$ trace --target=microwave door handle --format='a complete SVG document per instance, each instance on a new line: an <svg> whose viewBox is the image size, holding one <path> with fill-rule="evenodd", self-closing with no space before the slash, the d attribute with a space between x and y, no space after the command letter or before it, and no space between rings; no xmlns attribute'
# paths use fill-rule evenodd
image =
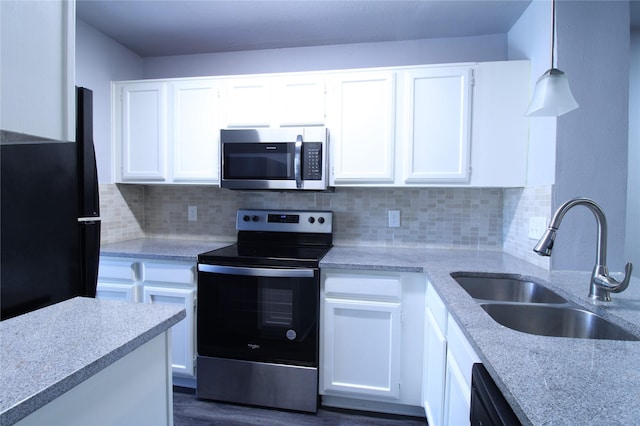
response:
<svg viewBox="0 0 640 426"><path fill-rule="evenodd" d="M295 144L294 165L294 170L296 185L297 188L302 188L301 160L302 143L303 143L302 135L297 135Z"/></svg>

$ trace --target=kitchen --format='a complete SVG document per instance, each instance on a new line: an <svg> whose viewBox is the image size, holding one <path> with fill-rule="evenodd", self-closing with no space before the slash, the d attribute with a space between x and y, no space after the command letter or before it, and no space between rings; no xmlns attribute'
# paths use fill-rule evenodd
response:
<svg viewBox="0 0 640 426"><path fill-rule="evenodd" d="M247 206L266 208L328 208L337 213L335 245L377 246L448 247L471 249L500 249L545 268L549 261L530 252L535 241L528 238L528 218L535 215L550 218L553 207L576 195L588 195L605 207L610 226L610 268L620 271L625 260L637 260L624 252L622 242L635 240L625 229L625 212L617 207L626 203L624 190L626 177L619 158L626 158L626 119L622 122L621 115L591 110L598 105L611 105L627 97L626 89L593 87L590 78L603 74L593 67L617 63L626 53L614 58L609 45L584 53L586 36L593 37L589 16L604 19L594 10L586 12L570 2L560 2L558 9L559 42L575 44L558 48L559 67L570 75L573 90L581 105L580 110L559 119L531 119L527 184L524 188L498 189L475 188L471 189L432 188L395 190L388 188L338 188L334 194L294 194L232 193L213 187L116 185L112 183L110 103L110 81L226 74L297 71L323 69L518 59L531 59L531 80L548 68L548 7L534 2L508 34L446 40L447 48L442 50L434 41L404 42L355 47L310 47L289 50L290 58L276 50L279 61L275 69L266 69L269 51L173 58L169 57L142 58L112 41L85 23L78 22L76 38L77 83L94 89L96 96L96 128L95 135L101 186L104 243L147 237L234 240L233 219L236 209ZM592 268L593 218L586 216L578 221L579 213L571 213L576 217L564 224L558 241L552 261L556 270L588 270ZM401 228L387 228L387 210L401 210ZM188 221L187 206L198 206L198 221ZM417 222L430 231L415 232L408 226ZM610 161L611 173L601 177L604 161ZM398 54L398 46L415 53L407 56ZM539 45L533 46L532 34L539 34ZM597 169L597 179L584 174ZM593 74L583 75L582 69L592 70ZM576 162L576 152L586 156ZM453 217L463 224L456 229ZM244 54L246 61L233 61ZM586 29L578 37L576 28ZM586 68L581 60L593 64ZM604 128L613 133L600 134ZM589 150L582 146L590 140ZM375 56L367 53L375 47ZM307 64L308 70L295 63ZM623 65L615 70L624 72ZM456 231L436 232L441 229Z"/></svg>

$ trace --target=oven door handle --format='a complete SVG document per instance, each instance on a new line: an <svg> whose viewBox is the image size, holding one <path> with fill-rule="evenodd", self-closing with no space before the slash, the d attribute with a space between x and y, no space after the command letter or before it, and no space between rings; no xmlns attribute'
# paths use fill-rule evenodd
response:
<svg viewBox="0 0 640 426"><path fill-rule="evenodd" d="M314 277L315 270L307 268L270 268L248 267L241 267L203 264L198 264L198 271L206 273L213 273L231 275L233 275L267 277L292 277L297 278Z"/></svg>

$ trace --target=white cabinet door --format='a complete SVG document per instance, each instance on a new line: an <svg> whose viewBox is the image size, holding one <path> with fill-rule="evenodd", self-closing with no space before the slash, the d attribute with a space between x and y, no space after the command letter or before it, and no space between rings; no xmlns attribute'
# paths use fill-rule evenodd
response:
<svg viewBox="0 0 640 426"><path fill-rule="evenodd" d="M141 180L158 181L167 181L167 92L166 83L160 82L145 82L143 83L132 83L120 85L119 102L120 106L119 117L121 127L116 131L120 131L121 162L122 166L121 175L122 181L137 181Z"/></svg>
<svg viewBox="0 0 640 426"><path fill-rule="evenodd" d="M476 68L474 83L472 141L473 149L471 182L473 186L496 187L523 187L526 183L529 129L529 118L525 116L529 98L529 61L480 62Z"/></svg>
<svg viewBox="0 0 640 426"><path fill-rule="evenodd" d="M222 82L222 127L231 128L256 127L318 126L324 124L325 118L325 95L324 78L315 76L251 77L227 79Z"/></svg>
<svg viewBox="0 0 640 426"><path fill-rule="evenodd" d="M3 130L26 134L61 141L75 141L75 1L39 1L1 0L0 5L0 93L0 121Z"/></svg>
<svg viewBox="0 0 640 426"><path fill-rule="evenodd" d="M172 304L184 307L186 311L186 318L175 325L171 328L172 364L173 372L186 376L193 377L194 373L195 339L194 340L195 298L195 290L184 288L174 288L149 286L145 285L143 289L143 299L145 303L149 303Z"/></svg>
<svg viewBox="0 0 640 426"><path fill-rule="evenodd" d="M349 300L327 298L324 305L323 360L324 383L323 390L363 396L379 396L397 399L399 395L400 357L400 303Z"/></svg>
<svg viewBox="0 0 640 426"><path fill-rule="evenodd" d="M449 313L447 320L447 329L446 333L447 343L447 357L446 374L445 397L445 424L456 425L469 424L471 389L471 376L473 363L480 362L479 358L455 321Z"/></svg>
<svg viewBox="0 0 640 426"><path fill-rule="evenodd" d="M470 145L472 70L470 66L460 67L442 67L408 71L404 74L405 84L404 94L405 98L404 112L405 122L404 183L467 182L469 177L469 151Z"/></svg>
<svg viewBox="0 0 640 426"><path fill-rule="evenodd" d="M272 92L273 86L271 78L240 78L228 79L221 82L222 92L222 128L263 127L270 127L272 119Z"/></svg>
<svg viewBox="0 0 640 426"><path fill-rule="evenodd" d="M274 96L275 105L277 113L275 117L276 121L275 125L282 127L289 126L319 126L325 124L325 83L324 78L312 76L302 76L298 77L292 76L279 78L276 82Z"/></svg>
<svg viewBox="0 0 640 426"><path fill-rule="evenodd" d="M443 424L445 382L446 362L447 344L446 339L435 318L431 310L427 308L426 317L426 333L425 352L423 376L423 401L426 415L429 424Z"/></svg>
<svg viewBox="0 0 640 426"><path fill-rule="evenodd" d="M193 80L175 81L171 83L172 97L171 117L172 131L171 147L173 168L172 173L173 181L219 182L219 162L218 91L217 82L211 78L204 80Z"/></svg>
<svg viewBox="0 0 640 426"><path fill-rule="evenodd" d="M330 105L330 125L332 149L332 184L394 183L395 117L395 74L391 72L378 72L376 73L357 73L341 74L335 77L332 83L332 99Z"/></svg>

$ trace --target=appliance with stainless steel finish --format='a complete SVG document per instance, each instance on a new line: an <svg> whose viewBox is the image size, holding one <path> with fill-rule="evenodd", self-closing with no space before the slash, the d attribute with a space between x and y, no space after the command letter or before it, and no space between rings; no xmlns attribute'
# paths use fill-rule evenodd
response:
<svg viewBox="0 0 640 426"><path fill-rule="evenodd" d="M313 190L320 191L328 189L328 130L322 127L302 128L254 129L223 129L220 134L221 152L221 187L232 189L278 190Z"/></svg>
<svg viewBox="0 0 640 426"><path fill-rule="evenodd" d="M632 270L632 264L628 262L625 266L625 275L622 281L618 282L615 278L611 277L606 263L607 241L607 226L606 217L601 207L592 200L585 198L576 198L569 200L559 207L553 216L547 230L536 245L533 251L542 256L550 256L552 251L557 232L564 215L572 208L578 205L582 205L588 208L594 214L597 224L597 234L596 263L593 269L590 283L589 298L600 301L611 301L610 292L617 293L625 291L630 282Z"/></svg>
<svg viewBox="0 0 640 426"><path fill-rule="evenodd" d="M332 211L250 210L237 211L236 222L238 240L236 244L198 255L197 372L197 398L206 399L310 412L317 412L318 403L319 311L320 279L319 261L332 246Z"/></svg>

